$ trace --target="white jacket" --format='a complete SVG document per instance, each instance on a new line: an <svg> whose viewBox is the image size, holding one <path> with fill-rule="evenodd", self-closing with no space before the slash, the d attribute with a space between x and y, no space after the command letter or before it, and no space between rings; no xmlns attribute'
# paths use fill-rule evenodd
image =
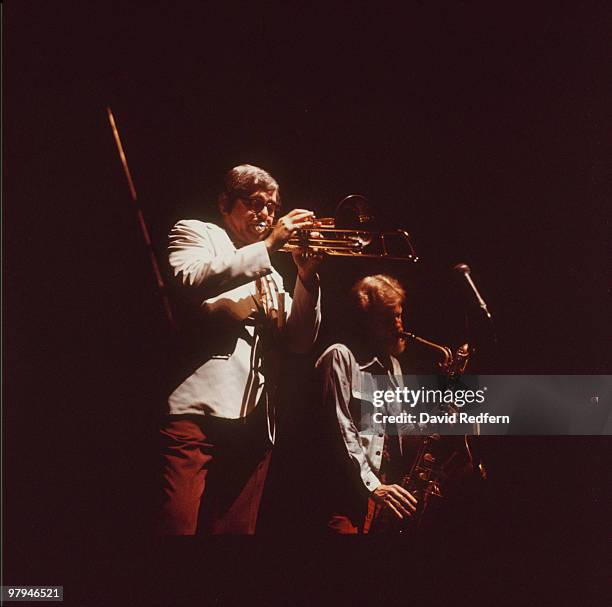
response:
<svg viewBox="0 0 612 607"><path fill-rule="evenodd" d="M174 226L169 236L169 261L175 276L180 282L181 289L198 309L203 325L211 329L209 338L205 332L202 353L193 370L171 394L168 401L170 414L206 414L233 419L246 416L259 402L264 389L271 395L275 387L279 355L284 346L296 353L306 352L315 341L321 321L319 288L313 295L304 287L298 277L293 300L284 290L282 278L273 268L264 242L259 242L236 249L225 230L215 225L195 220L182 220ZM268 315L262 313L262 295L257 283L262 281L272 293L272 303L268 303ZM262 315L267 328L274 324L274 330L266 333L254 326L258 323L262 327Z"/></svg>

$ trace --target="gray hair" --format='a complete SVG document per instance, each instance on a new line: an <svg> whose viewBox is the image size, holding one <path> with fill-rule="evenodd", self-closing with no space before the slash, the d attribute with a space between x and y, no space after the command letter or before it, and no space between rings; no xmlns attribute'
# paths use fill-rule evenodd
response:
<svg viewBox="0 0 612 607"><path fill-rule="evenodd" d="M276 180L266 171L258 167L247 164L234 167L225 175L224 184L224 189L218 197L218 207L229 212L233 207L237 199L241 197L247 197L259 190L263 190L267 192L272 192L276 191L278 196L278 203L280 206L280 197L279 186Z"/></svg>

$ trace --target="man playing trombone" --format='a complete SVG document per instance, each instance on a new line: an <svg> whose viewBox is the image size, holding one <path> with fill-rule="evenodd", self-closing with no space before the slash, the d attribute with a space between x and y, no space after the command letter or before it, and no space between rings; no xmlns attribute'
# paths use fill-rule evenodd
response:
<svg viewBox="0 0 612 607"><path fill-rule="evenodd" d="M310 210L294 209L273 223L280 210L279 185L266 171L251 165L240 165L228 171L218 203L224 226L193 220L180 221L171 230L169 238L169 262L183 297L191 311L191 322L187 330L190 347L180 380L168 398L167 415L161 434L163 443L163 499L161 533L181 535L204 533L254 534L275 429L274 414L274 396L282 353L286 350L299 353L307 351L315 341L320 323L320 290L317 269L322 256L299 251L293 252L298 274L293 299L285 292L281 277L272 266L269 255L282 247L297 230L311 226L314 215Z"/></svg>

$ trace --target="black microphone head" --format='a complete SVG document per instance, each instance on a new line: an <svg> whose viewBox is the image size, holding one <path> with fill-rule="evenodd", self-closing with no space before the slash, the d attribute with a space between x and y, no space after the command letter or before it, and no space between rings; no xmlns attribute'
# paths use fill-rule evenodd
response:
<svg viewBox="0 0 612 607"><path fill-rule="evenodd" d="M463 263L459 263L453 267L453 269L464 274L469 274L471 270L470 271L470 267L467 264Z"/></svg>

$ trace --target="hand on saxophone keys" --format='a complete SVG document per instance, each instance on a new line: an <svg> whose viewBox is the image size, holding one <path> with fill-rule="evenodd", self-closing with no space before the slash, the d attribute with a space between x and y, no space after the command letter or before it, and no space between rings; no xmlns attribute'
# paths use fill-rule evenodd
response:
<svg viewBox="0 0 612 607"><path fill-rule="evenodd" d="M417 510L417 499L408 491L399 485L395 484L389 485L382 484L372 492L371 496L374 501L386 508L395 515L398 519L410 518Z"/></svg>

